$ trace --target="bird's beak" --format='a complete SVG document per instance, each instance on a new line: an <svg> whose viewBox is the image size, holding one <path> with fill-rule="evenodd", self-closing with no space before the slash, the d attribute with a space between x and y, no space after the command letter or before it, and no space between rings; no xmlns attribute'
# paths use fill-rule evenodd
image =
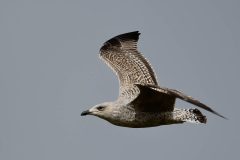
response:
<svg viewBox="0 0 240 160"><path fill-rule="evenodd" d="M83 116L87 115L91 113L89 110L85 110L87 111L83 111L81 114L81 116Z"/></svg>

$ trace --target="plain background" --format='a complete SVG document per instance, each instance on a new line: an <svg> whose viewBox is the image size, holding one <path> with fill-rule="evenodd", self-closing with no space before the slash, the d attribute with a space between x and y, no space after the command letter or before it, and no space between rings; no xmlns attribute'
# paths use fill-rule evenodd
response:
<svg viewBox="0 0 240 160"><path fill-rule="evenodd" d="M121 1L41 0L37 1L19 0L0 0L0 7L0 160L39 160L94 159L113 159L117 160L130 159L162 159L166 160L177 159L194 160L211 159L223 160L239 158L240 145L239 104L240 77L239 73L240 65L240 1L236 0L209 0L197 1L193 0L159 1ZM140 31L139 49L151 63L157 75L160 85L181 90L211 106L218 112L229 118L229 120L225 120L206 111L201 110L208 118L208 123L204 125L186 124L155 127L156 128L133 129L114 126L94 116L80 117L80 113L98 103L114 100L118 97L118 83L117 78L107 66L98 59L99 48L108 39L119 34L136 30ZM181 108L196 107L178 100L176 105Z"/></svg>

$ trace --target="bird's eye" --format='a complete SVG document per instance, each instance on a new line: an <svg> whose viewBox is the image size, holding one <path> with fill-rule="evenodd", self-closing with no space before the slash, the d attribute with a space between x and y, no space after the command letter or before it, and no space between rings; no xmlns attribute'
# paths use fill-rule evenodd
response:
<svg viewBox="0 0 240 160"><path fill-rule="evenodd" d="M100 106L96 108L100 111L103 111L104 109L104 107L102 106Z"/></svg>

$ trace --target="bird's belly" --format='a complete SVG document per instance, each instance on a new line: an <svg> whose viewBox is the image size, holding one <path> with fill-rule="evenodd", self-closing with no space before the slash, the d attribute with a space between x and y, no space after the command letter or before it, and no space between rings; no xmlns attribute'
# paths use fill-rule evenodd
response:
<svg viewBox="0 0 240 160"><path fill-rule="evenodd" d="M118 126L134 128L140 128L153 127L162 125L166 125L178 123L182 123L182 122L174 120L172 114L172 112L158 113L151 113L141 112L143 113L138 113L133 117L135 118L127 119L129 118L124 119L120 119L112 121L108 121L111 123Z"/></svg>

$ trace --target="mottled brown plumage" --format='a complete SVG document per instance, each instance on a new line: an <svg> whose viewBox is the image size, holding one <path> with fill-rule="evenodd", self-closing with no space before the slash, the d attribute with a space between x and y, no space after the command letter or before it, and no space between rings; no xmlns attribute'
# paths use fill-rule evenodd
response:
<svg viewBox="0 0 240 160"><path fill-rule="evenodd" d="M123 34L116 36L104 43L100 50L100 58L117 74L119 81L119 98L114 102L107 102L95 106L89 110L82 112L81 116L89 114L94 115L106 120L115 125L129 127L150 127L162 125L187 122L202 123L206 123L206 118L198 109L180 109L174 108L176 98L179 98L185 101L193 104L217 115L224 118L224 117L199 101L176 90L162 87L159 86L154 72L149 63L137 49L137 43L140 33L137 31Z"/></svg>

